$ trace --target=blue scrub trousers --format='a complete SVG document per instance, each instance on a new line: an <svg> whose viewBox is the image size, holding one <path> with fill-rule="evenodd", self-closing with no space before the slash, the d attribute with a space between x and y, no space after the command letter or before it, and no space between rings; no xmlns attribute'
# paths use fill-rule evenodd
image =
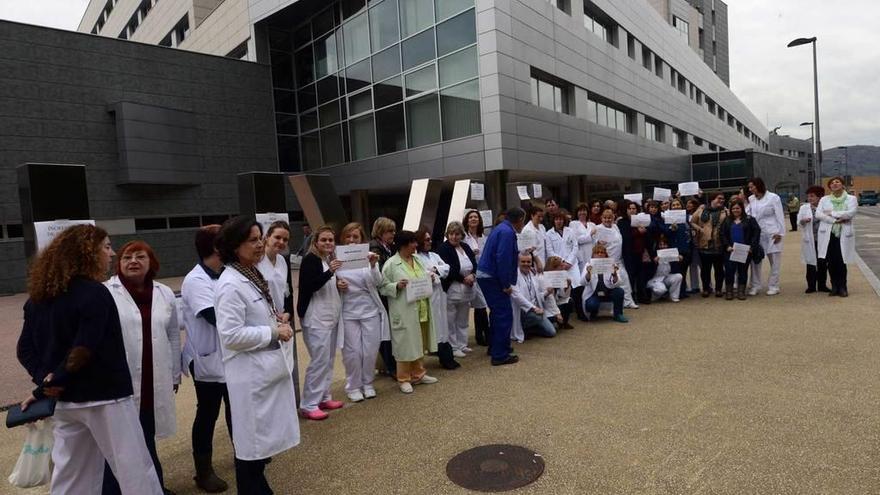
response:
<svg viewBox="0 0 880 495"><path fill-rule="evenodd" d="M477 278L479 286L490 309L490 354L493 361L502 361L508 359L510 352L510 341L513 319L513 312L510 295L504 293L498 279L490 278Z"/></svg>

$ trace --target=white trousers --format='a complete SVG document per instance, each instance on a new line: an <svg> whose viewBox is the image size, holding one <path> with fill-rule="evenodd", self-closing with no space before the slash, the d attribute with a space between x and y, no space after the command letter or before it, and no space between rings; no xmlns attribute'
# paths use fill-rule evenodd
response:
<svg viewBox="0 0 880 495"><path fill-rule="evenodd" d="M105 458L118 482L123 495L163 494L154 465L146 446L137 410L131 397L121 401L103 405L69 409L57 408L54 417L54 444L52 459L55 465L51 483L51 494L67 495L72 494L100 494L102 490Z"/></svg>
<svg viewBox="0 0 880 495"><path fill-rule="evenodd" d="M334 361L337 344L337 328L320 328L308 327L303 325L303 337L311 360L306 370L300 408L305 411L313 411L319 409L319 402L331 400L330 388L332 383Z"/></svg>
<svg viewBox="0 0 880 495"><path fill-rule="evenodd" d="M682 274L675 273L667 275L661 278L659 277L652 278L647 284L657 298L660 298L668 292L671 300L678 300L680 297L680 292L683 279Z"/></svg>
<svg viewBox="0 0 880 495"><path fill-rule="evenodd" d="M381 319L378 314L372 317L355 320L343 320L344 330L344 341L342 351L342 358L346 373L346 384L345 389L347 393L373 387L374 373L381 337Z"/></svg>
<svg viewBox="0 0 880 495"><path fill-rule="evenodd" d="M459 302L453 301L448 301L446 306L448 325L448 341L454 350L462 350L468 345L469 316L470 301L463 301Z"/></svg>
<svg viewBox="0 0 880 495"><path fill-rule="evenodd" d="M770 267L770 273L767 285L769 289L780 289L781 253L769 253L764 256L769 261ZM763 287L762 272L763 259L762 262L751 264L751 270L750 285L752 289L759 290Z"/></svg>

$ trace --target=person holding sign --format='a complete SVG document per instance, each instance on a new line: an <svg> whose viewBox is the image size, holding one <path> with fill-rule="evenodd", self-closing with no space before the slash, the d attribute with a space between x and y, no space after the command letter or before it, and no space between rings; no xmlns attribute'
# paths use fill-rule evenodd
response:
<svg viewBox="0 0 880 495"><path fill-rule="evenodd" d="M783 239L786 233L785 220L785 211L780 197L776 194L767 190L765 183L759 176L749 180L748 188L751 195L748 199L747 213L756 219L761 229L761 246L770 264L770 274L767 287L767 295L777 295L780 291L780 275L783 245ZM762 287L762 259L753 258L751 266L752 277L749 295L756 295Z"/></svg>
<svg viewBox="0 0 880 495"><path fill-rule="evenodd" d="M382 340L390 340L390 331L388 315L383 306L377 289L382 281L382 275L378 267L379 255L369 252L369 263L367 267L338 271L337 278L347 283L347 289L341 293L342 303L342 320L344 332L342 358L346 373L345 391L352 403L376 397L376 392L373 385L376 357ZM364 243L367 237L360 223L348 223L340 233L340 245L355 245Z"/></svg>
<svg viewBox="0 0 880 495"><path fill-rule="evenodd" d="M758 251L761 230L756 220L745 213L746 208L742 200L735 199L729 209L730 213L723 222L720 233L725 259L725 300L733 300L733 284L736 276L737 293L736 297L740 300L745 300L748 267L753 257L752 253ZM736 262L732 257L736 244L749 246L749 254L745 262Z"/></svg>
<svg viewBox="0 0 880 495"><path fill-rule="evenodd" d="M633 297L638 303L651 304L651 297L647 291L647 282L653 275L654 268L653 260L656 256L656 251L652 234L650 230L650 218L647 226L632 227L633 220L639 213L638 205L625 199L626 216L618 221L618 225L622 238L622 250L623 260L632 288Z"/></svg>
<svg viewBox="0 0 880 495"><path fill-rule="evenodd" d="M851 221L858 211L858 206L856 196L846 193L843 178L835 177L828 182L831 193L821 199L817 208L816 218L822 223L818 232L818 257L826 259L832 286L830 296L847 297L847 264L854 262L856 258L854 228Z"/></svg>
<svg viewBox="0 0 880 495"><path fill-rule="evenodd" d="M665 235L670 247L678 249L679 253L682 257L681 262L674 266L675 273L682 273L682 283L679 297L683 299L688 297L687 272L692 259L692 244L690 232L690 228L686 222L681 223L663 224L662 229L663 235ZM683 209L681 200L677 198L671 201L669 211L681 212L685 216L687 212Z"/></svg>
<svg viewBox="0 0 880 495"><path fill-rule="evenodd" d="M648 282L648 287L651 291L654 298L659 299L668 294L669 298L672 302L679 302L680 298L683 276L680 272L679 264L683 261L683 257L679 255L673 260L668 259L660 256L661 252L670 248L666 236L660 235L657 242L658 254L654 259L656 266L654 275ZM676 250L672 249L673 254Z"/></svg>
<svg viewBox="0 0 880 495"><path fill-rule="evenodd" d="M710 196L711 200L710 205L702 205L691 215L691 225L694 230L694 241L699 253L701 264L702 297L709 297L712 292L712 270L714 270L715 292L716 297L723 297L723 292L724 270L723 271L724 256L720 233L721 226L727 216L724 206L724 194L719 191Z"/></svg>
<svg viewBox="0 0 880 495"><path fill-rule="evenodd" d="M519 272L516 283L512 290L511 297L516 318L518 318L521 328L522 334L518 336L515 327L512 336L517 340L521 340L527 335L534 334L547 338L556 336L556 330L545 312L544 303L545 288L532 268L532 257L527 254L519 254Z"/></svg>
<svg viewBox="0 0 880 495"><path fill-rule="evenodd" d="M624 301L624 290L619 286L620 282L619 267L618 263L613 263L610 273L593 273L593 259L608 259L608 252L605 246L598 243L593 249L591 261L586 267L582 275L582 283L585 288L582 302L585 311L589 316L591 321L596 319L601 302L613 302L613 320L622 323L627 323L628 319L623 315Z"/></svg>
<svg viewBox="0 0 880 495"><path fill-rule="evenodd" d="M824 196L825 192L823 186L812 186L806 191L807 203L802 205L798 216L798 220L802 227L803 237L801 253L801 259L806 265L806 273L807 289L804 293L831 292L827 285L827 264L825 259L818 258L818 233L821 222L816 217L816 213L820 199Z"/></svg>
<svg viewBox="0 0 880 495"><path fill-rule="evenodd" d="M538 275L539 282L545 287L544 306L545 316L555 322L558 329L574 329L569 320L572 310L572 282L563 266L563 260L557 256L551 256L547 261L546 269L543 273ZM562 278L561 284L555 282ZM575 300L580 301L579 294Z"/></svg>
<svg viewBox="0 0 880 495"><path fill-rule="evenodd" d="M473 252L478 263L480 259L486 240L482 218L477 210L469 210L465 215L462 222L466 230L464 242L468 244ZM474 296L471 302L471 306L474 310L475 337L478 345L488 345L489 341L489 318L487 310L488 305L479 285L474 285Z"/></svg>
<svg viewBox="0 0 880 495"><path fill-rule="evenodd" d="M623 262L622 236L618 227L614 222L615 216L615 211L610 208L606 208L602 214L602 223L597 226L597 245L602 245L606 250L607 257L613 260L619 267L620 286L624 291L624 306L628 308L639 308L633 298L630 280Z"/></svg>
<svg viewBox="0 0 880 495"><path fill-rule="evenodd" d="M574 288L581 287L578 257L578 240L574 232L569 226L568 212L561 208L553 218L554 228L546 233L548 258L553 256L561 258L562 264L562 269L567 272ZM563 313L564 328L569 327L568 321L572 308L565 304L560 307Z"/></svg>
<svg viewBox="0 0 880 495"><path fill-rule="evenodd" d="M454 349L449 340L449 327L447 315L447 308L448 302L446 293L442 287L442 281L448 277L451 267L436 253L432 251L432 237L427 228L423 227L416 232L418 246L416 254L423 265L432 275L432 290L430 299L431 315L437 337L437 353L441 366L450 370L459 368L460 364L455 361L455 357L462 358L466 356L465 349L470 352L470 348L466 346L460 349Z"/></svg>
<svg viewBox="0 0 880 495"><path fill-rule="evenodd" d="M350 286L345 279L337 278L337 270L342 266L342 262L334 258L335 244L335 234L330 226L322 226L314 232L312 244L307 255L303 259L299 274L299 297L297 303L297 313L303 326L303 336L310 358L306 372L300 406L300 414L303 418L313 420L323 420L328 418L327 411L343 408L344 403L332 399L330 391L333 375L333 365L342 323L342 302L339 291L346 292Z"/></svg>
<svg viewBox="0 0 880 495"><path fill-rule="evenodd" d="M446 240L438 249L439 256L449 267L449 273L447 277L441 280L442 287L447 296L447 305L448 339L453 349L465 353L472 351L468 346L469 310L470 304L475 292L474 287L476 283L476 259L470 247L467 243L462 242L465 233L461 222L453 221L446 227Z"/></svg>
<svg viewBox="0 0 880 495"><path fill-rule="evenodd" d="M395 235L397 253L386 262L383 271L383 280L379 290L388 300L393 353L397 363L397 372L396 376L401 392L408 394L413 392L413 384L432 384L438 382L437 378L428 375L422 363L425 352L437 352L437 342L435 324L431 317L432 313L429 293L411 300L410 296L415 282L432 284L437 275L427 269L416 254L418 245L416 234L410 231L402 230Z"/></svg>

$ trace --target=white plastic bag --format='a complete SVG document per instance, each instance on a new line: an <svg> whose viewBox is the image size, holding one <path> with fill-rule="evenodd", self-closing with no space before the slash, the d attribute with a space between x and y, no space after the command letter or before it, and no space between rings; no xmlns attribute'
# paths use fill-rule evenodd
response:
<svg viewBox="0 0 880 495"><path fill-rule="evenodd" d="M28 430L20 455L12 472L8 479L11 484L17 487L26 488L47 484L51 478L51 454L54 441L52 419L47 419L26 425Z"/></svg>

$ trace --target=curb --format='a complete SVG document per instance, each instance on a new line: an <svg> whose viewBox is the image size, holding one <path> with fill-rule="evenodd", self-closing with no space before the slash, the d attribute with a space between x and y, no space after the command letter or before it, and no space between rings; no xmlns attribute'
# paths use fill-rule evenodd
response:
<svg viewBox="0 0 880 495"><path fill-rule="evenodd" d="M880 297L880 280L877 276L866 264L858 253L855 253L856 263L867 280L872 287L875 293Z"/></svg>

